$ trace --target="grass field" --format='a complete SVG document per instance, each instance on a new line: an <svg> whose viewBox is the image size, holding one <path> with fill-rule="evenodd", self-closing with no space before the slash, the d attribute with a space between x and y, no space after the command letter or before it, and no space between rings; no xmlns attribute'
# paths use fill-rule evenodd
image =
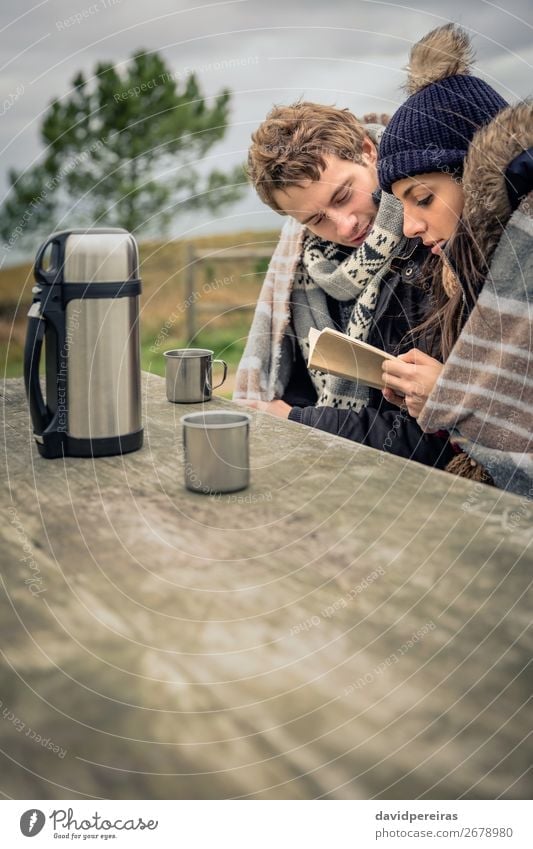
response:
<svg viewBox="0 0 533 849"><path fill-rule="evenodd" d="M236 367L241 356L267 263L264 259L245 258L223 259L224 251L273 251L278 237L278 231L246 232L205 237L191 241L147 242L140 244L140 272L143 284L141 300L141 332L142 368L162 375L164 371L163 350L189 345L214 349L216 356L225 359L230 367L223 394L231 394ZM0 356L4 375L10 377L21 376L27 311L32 299L31 289L34 283L31 263L0 270ZM191 300L186 285L188 251L191 244L196 248L214 254L194 263L194 295L195 331L193 337L188 340L186 317Z"/></svg>

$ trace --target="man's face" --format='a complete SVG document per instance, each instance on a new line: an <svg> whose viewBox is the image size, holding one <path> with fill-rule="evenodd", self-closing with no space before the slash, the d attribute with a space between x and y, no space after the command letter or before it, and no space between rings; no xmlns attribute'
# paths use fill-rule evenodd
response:
<svg viewBox="0 0 533 849"><path fill-rule="evenodd" d="M275 201L282 210L296 219L320 238L350 247L360 246L368 238L378 210L371 194L378 188L376 162L377 156L374 144L367 138L363 144L363 164L356 164L333 155L325 156L326 167L318 181L307 180L299 185L292 186L284 191L275 192Z"/></svg>

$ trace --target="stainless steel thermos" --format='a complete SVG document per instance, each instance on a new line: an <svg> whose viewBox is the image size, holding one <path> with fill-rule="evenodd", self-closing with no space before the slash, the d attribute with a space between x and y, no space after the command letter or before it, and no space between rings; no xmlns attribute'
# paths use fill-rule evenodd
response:
<svg viewBox="0 0 533 849"><path fill-rule="evenodd" d="M134 237L124 229L91 229L66 231L53 234L43 244L36 255L34 297L29 313L24 360L25 382L35 437L40 455L49 458L64 456L101 456L125 453L141 448L143 440L141 409L139 312L140 280L138 274L138 250ZM45 366L46 398L42 395L39 372L43 341L45 345Z"/></svg>

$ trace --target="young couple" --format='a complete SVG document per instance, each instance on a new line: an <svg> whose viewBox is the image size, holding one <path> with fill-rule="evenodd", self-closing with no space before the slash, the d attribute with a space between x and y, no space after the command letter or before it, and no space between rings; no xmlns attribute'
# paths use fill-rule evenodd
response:
<svg viewBox="0 0 533 849"><path fill-rule="evenodd" d="M510 107L487 83L470 75L471 45L464 31L452 24L432 32L412 48L407 86L410 96L385 127L362 125L347 111L306 103L274 109L253 136L249 157L249 175L262 201L288 218L269 267L237 378L234 398L261 409L365 444L533 497L533 464L531 432L533 405L532 325L529 302L533 286L533 107L529 102ZM309 328L333 327L399 356L384 364L384 392L306 369Z"/></svg>

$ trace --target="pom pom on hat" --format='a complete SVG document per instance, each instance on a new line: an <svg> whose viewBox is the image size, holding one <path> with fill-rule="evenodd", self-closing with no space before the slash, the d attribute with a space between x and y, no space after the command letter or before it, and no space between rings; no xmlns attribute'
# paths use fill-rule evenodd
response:
<svg viewBox="0 0 533 849"><path fill-rule="evenodd" d="M469 75L474 58L474 52L469 38L465 30L455 24L449 23L430 32L414 45L411 51L407 68L408 77L404 87L409 95L414 94L426 86L451 76L464 75Z"/></svg>

